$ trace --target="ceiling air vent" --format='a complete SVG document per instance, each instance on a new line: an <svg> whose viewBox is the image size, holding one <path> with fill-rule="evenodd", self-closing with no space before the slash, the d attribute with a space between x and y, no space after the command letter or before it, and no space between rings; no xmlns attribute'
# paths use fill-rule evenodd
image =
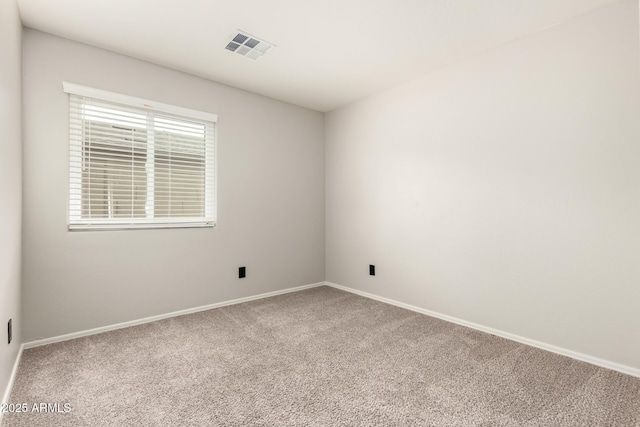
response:
<svg viewBox="0 0 640 427"><path fill-rule="evenodd" d="M225 48L230 51L234 52L251 59L256 60L262 56L275 46L273 44L258 38L240 30L239 30L231 36Z"/></svg>

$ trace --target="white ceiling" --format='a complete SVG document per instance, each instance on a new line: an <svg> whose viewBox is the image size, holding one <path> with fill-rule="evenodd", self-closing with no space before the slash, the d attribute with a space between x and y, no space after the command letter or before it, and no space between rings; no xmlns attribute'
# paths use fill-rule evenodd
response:
<svg viewBox="0 0 640 427"><path fill-rule="evenodd" d="M259 0L225 1L213 0L18 0L24 25L33 28L169 67L236 87L321 111L328 111L465 57L542 29L617 0ZM225 50L228 39L237 28L278 45L260 60L254 61Z"/></svg>

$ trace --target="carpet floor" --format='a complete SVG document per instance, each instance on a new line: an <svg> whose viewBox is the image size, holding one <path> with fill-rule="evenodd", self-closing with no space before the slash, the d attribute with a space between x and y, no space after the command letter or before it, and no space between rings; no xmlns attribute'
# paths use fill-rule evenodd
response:
<svg viewBox="0 0 640 427"><path fill-rule="evenodd" d="M5 413L2 426L296 426L640 426L640 378L636 378L328 287L321 287L216 309L25 350L9 402L28 404L27 413ZM44 411L33 411L33 403L59 403Z"/></svg>

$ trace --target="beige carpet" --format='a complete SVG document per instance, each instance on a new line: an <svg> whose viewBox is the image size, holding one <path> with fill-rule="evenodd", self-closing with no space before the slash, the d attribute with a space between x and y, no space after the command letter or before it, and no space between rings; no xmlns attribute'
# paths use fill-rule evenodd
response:
<svg viewBox="0 0 640 427"><path fill-rule="evenodd" d="M334 289L323 287L170 319L24 351L11 398L11 403L56 403L72 405L69 413L6 413L2 426L323 426L547 426L560 425L589 426L640 426L640 379L635 378Z"/></svg>

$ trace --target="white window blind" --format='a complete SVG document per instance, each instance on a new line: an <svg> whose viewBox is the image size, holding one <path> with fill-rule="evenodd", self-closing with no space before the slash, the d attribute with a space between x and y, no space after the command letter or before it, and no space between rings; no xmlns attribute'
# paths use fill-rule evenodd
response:
<svg viewBox="0 0 640 427"><path fill-rule="evenodd" d="M215 170L214 145L215 115L186 109L65 83L64 90L70 94L70 173L69 228L73 230L184 227L206 227L215 225Z"/></svg>

